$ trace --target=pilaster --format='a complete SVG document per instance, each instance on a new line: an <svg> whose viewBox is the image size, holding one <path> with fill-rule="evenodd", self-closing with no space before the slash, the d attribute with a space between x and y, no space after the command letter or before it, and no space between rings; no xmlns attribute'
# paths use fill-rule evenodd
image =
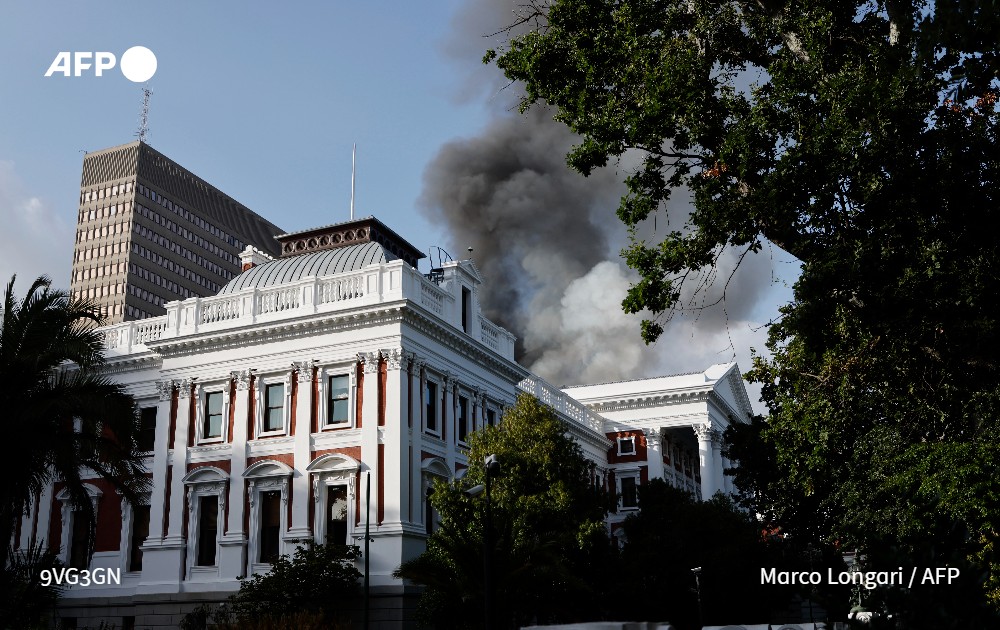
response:
<svg viewBox="0 0 1000 630"><path fill-rule="evenodd" d="M412 426L409 427L411 452L409 486L410 490L409 505L409 522L420 522L423 498L422 472L423 428L422 414L425 407L423 397L425 392L424 383L424 361L419 359L414 355L410 353L410 397Z"/></svg>
<svg viewBox="0 0 1000 630"><path fill-rule="evenodd" d="M454 391L457 384L456 380L451 376L450 372L445 372L442 378L442 393L443 397L442 412L442 432L446 446L446 463L450 472L455 475L457 433L455 419L455 409L456 399Z"/></svg>
<svg viewBox="0 0 1000 630"><path fill-rule="evenodd" d="M247 426L250 404L250 393L249 386L250 372L246 370L231 372L231 380L235 385L235 398L232 402L234 418L231 439L231 471L228 489L228 503L229 509L226 531L220 540L220 573L222 578L233 578L247 574L246 568L247 546L247 534L244 530L245 503L244 496L245 480L242 474L246 471L247 453Z"/></svg>
<svg viewBox="0 0 1000 630"><path fill-rule="evenodd" d="M295 417L293 442L294 472L292 478L292 521L286 536L286 541L304 541L312 538L308 516L310 483L305 471L310 462L311 417L313 386L313 363L304 361L291 364L294 371L292 378L296 379Z"/></svg>
<svg viewBox="0 0 1000 630"><path fill-rule="evenodd" d="M149 533L145 545L160 543L165 534L164 527L164 512L166 504L166 485L170 454L168 448L171 419L170 415L176 384L170 380L156 382L159 398L157 409L152 468Z"/></svg>
<svg viewBox="0 0 1000 630"><path fill-rule="evenodd" d="M385 401L385 424L383 428L384 456L385 469L381 471L384 476L384 504L383 512L385 524L398 525L404 520L408 520L410 495L409 488L410 471L409 467L410 455L407 419L406 397L409 385L404 364L408 359L400 347L381 351L387 366Z"/></svg>
<svg viewBox="0 0 1000 630"><path fill-rule="evenodd" d="M363 362L364 377L363 382L363 393L361 439L361 472L368 472L371 476L371 501L370 516L377 524L378 506L378 495L379 473L377 464L378 460L379 429L378 422L378 368L380 356L379 351L358 353L358 360ZM361 518L361 527L364 527L364 516L367 512L362 497ZM361 491L364 498L364 487L365 479L363 474L361 478L362 486Z"/></svg>

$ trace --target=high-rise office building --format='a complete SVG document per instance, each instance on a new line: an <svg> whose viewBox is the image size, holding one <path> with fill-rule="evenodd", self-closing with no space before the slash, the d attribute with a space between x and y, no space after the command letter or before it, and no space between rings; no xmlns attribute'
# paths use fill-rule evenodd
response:
<svg viewBox="0 0 1000 630"><path fill-rule="evenodd" d="M83 165L76 240L70 290L75 297L91 299L99 305L109 324L161 315L167 302L197 296L212 296L242 269L239 254L249 244L275 257L281 252L273 237L284 231L143 142L135 142L86 154Z"/></svg>

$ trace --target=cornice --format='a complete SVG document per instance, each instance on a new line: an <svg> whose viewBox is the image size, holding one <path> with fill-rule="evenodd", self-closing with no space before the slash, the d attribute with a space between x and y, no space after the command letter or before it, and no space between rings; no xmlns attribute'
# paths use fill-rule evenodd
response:
<svg viewBox="0 0 1000 630"><path fill-rule="evenodd" d="M586 407L599 412L649 408L667 405L673 405L708 401L713 393L711 387L702 386L697 388L688 388L646 395L640 394L631 396L627 398L609 399L585 402Z"/></svg>
<svg viewBox="0 0 1000 630"><path fill-rule="evenodd" d="M165 357L186 356L209 350L221 350L246 346L259 340L271 342L299 338L325 332L356 329L401 321L406 301L396 301L375 306L328 313L321 313L230 328L224 328L197 334L166 338L148 342L147 346Z"/></svg>
<svg viewBox="0 0 1000 630"><path fill-rule="evenodd" d="M613 446L613 442L603 434L600 434L571 420L563 420L563 424L568 428L568 432L574 436L591 444L603 450L607 450Z"/></svg>
<svg viewBox="0 0 1000 630"><path fill-rule="evenodd" d="M404 321L433 339L465 356L485 365L500 376L516 384L531 375L529 371L512 360L502 357L477 340L441 321L420 305L408 300L407 307L403 314Z"/></svg>
<svg viewBox="0 0 1000 630"><path fill-rule="evenodd" d="M141 354L136 354L117 356L105 356L105 365L100 372L102 374L121 374L141 371L156 367L162 366L162 356L155 352L147 351Z"/></svg>
<svg viewBox="0 0 1000 630"><path fill-rule="evenodd" d="M319 333L357 329L384 324L405 322L416 329L460 354L485 365L500 376L516 384L528 376L529 372L515 362L500 356L480 342L454 329L413 301L405 299L393 302L331 313L314 314L189 335L165 338L147 342L147 347L160 357L181 357L211 350L220 350L246 346L262 339L270 342L304 337Z"/></svg>

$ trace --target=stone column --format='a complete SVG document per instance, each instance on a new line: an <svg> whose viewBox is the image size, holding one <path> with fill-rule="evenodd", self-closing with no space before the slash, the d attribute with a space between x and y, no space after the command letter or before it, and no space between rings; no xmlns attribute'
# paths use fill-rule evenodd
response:
<svg viewBox="0 0 1000 630"><path fill-rule="evenodd" d="M733 480L733 477L730 475L724 475L724 489L726 493L731 494L735 494L736 490ZM723 462L724 468L731 468L733 463L727 458L723 458Z"/></svg>
<svg viewBox="0 0 1000 630"><path fill-rule="evenodd" d="M292 363L292 367L295 373L291 377L297 380L297 389L294 403L295 419L293 446L294 471L292 477L292 517L290 526L285 539L291 543L303 542L311 539L311 525L308 519L310 482L305 470L310 462L311 415L313 387L313 362L304 361ZM285 550L292 551L289 545Z"/></svg>
<svg viewBox="0 0 1000 630"><path fill-rule="evenodd" d="M655 429L645 429L644 432L646 438L647 450L648 479L664 479L664 472L661 429L656 427Z"/></svg>
<svg viewBox="0 0 1000 630"><path fill-rule="evenodd" d="M407 423L408 412L405 399L408 386L404 355L402 348L395 348L381 351L386 361L387 372L385 398L385 423L383 431L384 463L383 479L385 504L383 508L384 524L395 527L408 518L410 497L409 434Z"/></svg>
<svg viewBox="0 0 1000 630"><path fill-rule="evenodd" d="M249 370L231 372L231 377L236 385L235 399L231 403L233 407L234 418L231 443L231 470L227 503L229 508L226 532L220 539L220 573L222 578L233 578L247 574L246 567L247 534L244 530L244 519L246 502L244 496L245 480L242 474L246 471L247 453L247 426L250 405Z"/></svg>
<svg viewBox="0 0 1000 630"><path fill-rule="evenodd" d="M717 466L713 446L713 431L709 424L693 426L699 445L700 470L703 501L712 497L718 488L717 476Z"/></svg>
<svg viewBox="0 0 1000 630"><path fill-rule="evenodd" d="M712 431L712 439L713 456L716 467L716 491L725 491L726 478L724 474L724 464L721 452L721 434L717 431Z"/></svg>

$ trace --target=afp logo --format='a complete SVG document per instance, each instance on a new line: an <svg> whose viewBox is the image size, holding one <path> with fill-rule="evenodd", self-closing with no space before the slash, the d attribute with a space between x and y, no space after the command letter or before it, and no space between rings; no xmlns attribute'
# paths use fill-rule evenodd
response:
<svg viewBox="0 0 1000 630"><path fill-rule="evenodd" d="M65 77L79 77L87 75L92 72L94 76L101 77L105 71L113 69L117 62L115 55L110 52L59 52L46 72L44 77L50 77L56 74L61 74ZM151 50L142 46L134 46L125 51L121 56L120 69L124 76L132 82L141 83L148 81L154 75L157 68L157 58Z"/></svg>

